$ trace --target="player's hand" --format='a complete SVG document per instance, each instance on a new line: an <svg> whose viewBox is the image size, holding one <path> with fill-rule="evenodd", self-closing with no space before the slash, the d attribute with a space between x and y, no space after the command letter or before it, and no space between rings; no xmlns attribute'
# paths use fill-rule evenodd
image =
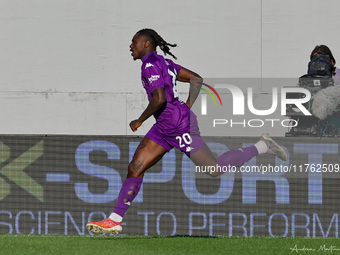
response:
<svg viewBox="0 0 340 255"><path fill-rule="evenodd" d="M130 127L133 132L137 131L137 129L143 124L138 120L135 120L131 121L129 125L130 125Z"/></svg>

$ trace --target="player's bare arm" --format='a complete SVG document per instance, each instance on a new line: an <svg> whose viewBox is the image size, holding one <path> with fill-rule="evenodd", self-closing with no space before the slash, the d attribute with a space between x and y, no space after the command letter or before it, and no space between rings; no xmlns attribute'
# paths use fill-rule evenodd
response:
<svg viewBox="0 0 340 255"><path fill-rule="evenodd" d="M164 88L156 88L152 93L152 98L149 103L147 107L138 119L134 120L130 122L130 127L133 132L137 131L137 130L142 124L142 123L159 110L165 104L166 100L165 91L164 93Z"/></svg>
<svg viewBox="0 0 340 255"><path fill-rule="evenodd" d="M190 83L189 94L188 98L186 102L187 106L190 108L191 108L198 96L202 85L203 80L198 74L183 67L182 67L178 75L178 80L182 82L185 82Z"/></svg>

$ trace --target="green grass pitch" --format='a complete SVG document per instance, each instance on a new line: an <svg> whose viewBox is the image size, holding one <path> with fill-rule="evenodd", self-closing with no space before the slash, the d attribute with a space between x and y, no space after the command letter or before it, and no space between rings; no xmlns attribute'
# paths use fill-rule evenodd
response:
<svg viewBox="0 0 340 255"><path fill-rule="evenodd" d="M340 254L340 239L334 238L307 238L303 237L289 238L253 237L197 236L127 236L116 236L102 235L98 236L54 235L0 235L0 241L1 245L0 254L4 254L13 255L18 254L22 255L27 254L49 254L47 255L61 254L65 255L72 254L86 255L87 254L120 254L118 255L131 254L136 255L141 254L146 255L159 254L193 254L197 255L202 254L230 254L234 255L241 254L259 254L263 255L290 254Z"/></svg>

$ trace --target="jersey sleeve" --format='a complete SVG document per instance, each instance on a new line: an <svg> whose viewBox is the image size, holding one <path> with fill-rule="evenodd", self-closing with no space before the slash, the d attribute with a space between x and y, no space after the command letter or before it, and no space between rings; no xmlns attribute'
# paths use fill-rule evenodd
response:
<svg viewBox="0 0 340 255"><path fill-rule="evenodd" d="M171 65L172 65L176 72L177 77L178 75L178 74L180 70L182 67L182 66L175 63L171 60L169 59L167 59L168 63Z"/></svg>
<svg viewBox="0 0 340 255"><path fill-rule="evenodd" d="M163 77L161 69L155 65L150 64L150 65L143 69L142 74L149 87L150 92L152 92L157 88L164 87L165 83Z"/></svg>
<svg viewBox="0 0 340 255"><path fill-rule="evenodd" d="M182 66L179 65L175 63L174 64L175 69L177 73L177 76L179 72L182 67Z"/></svg>

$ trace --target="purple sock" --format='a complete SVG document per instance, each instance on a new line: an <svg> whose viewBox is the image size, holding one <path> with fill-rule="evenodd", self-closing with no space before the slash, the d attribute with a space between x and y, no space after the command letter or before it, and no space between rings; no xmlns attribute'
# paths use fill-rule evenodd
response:
<svg viewBox="0 0 340 255"><path fill-rule="evenodd" d="M135 178L127 178L124 182L121 189L114 209L113 212L121 216L123 218L125 214L134 198L136 197L139 191L143 181L143 178L137 177L133 177Z"/></svg>
<svg viewBox="0 0 340 255"><path fill-rule="evenodd" d="M233 166L238 167L243 165L247 162L253 157L258 155L258 152L255 146L252 146L244 148L241 149L228 151L223 154L217 158L217 161L220 166Z"/></svg>

